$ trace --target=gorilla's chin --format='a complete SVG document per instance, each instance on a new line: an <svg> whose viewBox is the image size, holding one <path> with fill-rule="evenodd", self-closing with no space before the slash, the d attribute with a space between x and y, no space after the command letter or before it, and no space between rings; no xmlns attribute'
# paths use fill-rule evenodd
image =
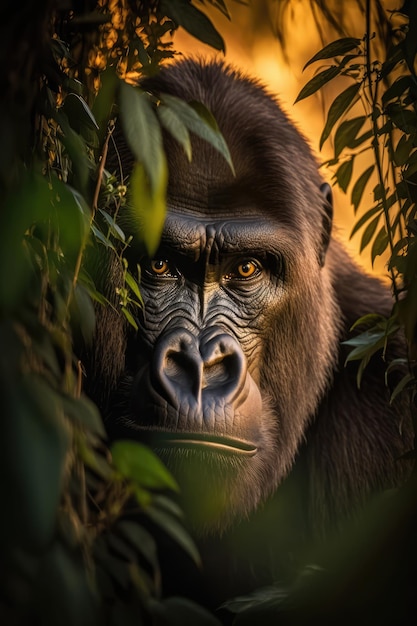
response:
<svg viewBox="0 0 417 626"><path fill-rule="evenodd" d="M201 536L221 532L230 527L235 519L241 519L249 514L248 503L254 506L253 498L242 489L242 484L250 484L249 477L254 473L251 464L256 460L256 452L240 451L233 455L230 450L222 450L219 443L209 447L202 445L172 445L154 449L176 479L180 487L180 501L186 520L194 534Z"/></svg>

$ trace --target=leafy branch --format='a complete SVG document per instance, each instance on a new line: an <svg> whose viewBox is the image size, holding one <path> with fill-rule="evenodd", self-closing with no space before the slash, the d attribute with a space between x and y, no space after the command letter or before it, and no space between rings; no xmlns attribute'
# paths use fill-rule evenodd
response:
<svg viewBox="0 0 417 626"><path fill-rule="evenodd" d="M193 35L222 51L223 40L207 16L188 0L111 1L103 0L81 3L50 3L41 7L24 0L4 30L0 45L5 59L15 59L5 69L1 131L6 143L0 174L2 204L0 215L0 389L4 408L0 428L4 449L0 458L0 484L4 506L0 544L0 601L8 622L55 624L58 616L64 626L154 621L154 616L174 624L180 614L189 623L218 623L202 609L184 600L170 601L169 610L161 600L162 585L157 540L136 517L149 519L198 563L198 554L182 523L182 513L172 498L178 488L162 464L148 449L134 442L117 442L110 449L98 407L82 393L83 365L78 346L93 343L97 308L106 309L135 327L135 309L142 307L138 267L128 267L127 254L134 235L150 250L155 250L164 218L167 177L161 138L161 125L177 139L191 159L189 132L195 132L209 141L228 159L229 155L207 111L157 99L136 86L140 77L157 71L163 61L174 56L172 35L180 25ZM117 115L124 126L135 161L133 173L108 172L108 152ZM119 271L120 284L102 293L86 259L97 248L101 265L105 265L109 255ZM128 232L121 214L131 211L135 232ZM209 3L228 17L225 2L217 0Z"/></svg>
<svg viewBox="0 0 417 626"><path fill-rule="evenodd" d="M415 268L416 232L417 114L416 105L417 83L415 64L417 49L415 30L417 23L417 10L407 2L401 10L392 12L388 21L390 46L379 45L380 34L372 34L372 3L367 0L365 10L365 34L363 38L344 37L327 45L307 62L306 66L331 58L334 64L315 75L300 92L297 101L311 95L331 81L343 77L354 82L342 91L329 106L326 120L319 144L321 148L334 132L334 157L325 163L330 167L336 167L333 180L346 193L350 190L350 199L356 214L361 205L365 190L373 184L374 205L363 213L353 226L351 237L361 231L360 251L371 245L371 261L383 254L388 254L388 265L394 300L390 318L375 320L372 315L363 317L355 326L366 325L366 330L345 343L353 348L346 361L359 360L358 385L365 367L374 353L382 348L384 355L387 340L401 329L405 334L408 346L408 371L391 396L396 398L399 389L411 389L413 398L417 390L415 369L417 318L417 278ZM352 181L357 156L368 152L374 155L363 171ZM365 114L349 115L360 103ZM374 49L386 56L376 59Z"/></svg>

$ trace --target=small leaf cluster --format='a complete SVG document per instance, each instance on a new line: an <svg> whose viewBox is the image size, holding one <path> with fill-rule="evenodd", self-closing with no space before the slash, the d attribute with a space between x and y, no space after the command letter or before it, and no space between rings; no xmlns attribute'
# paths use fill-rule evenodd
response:
<svg viewBox="0 0 417 626"><path fill-rule="evenodd" d="M403 387L417 390L413 372L416 350L417 324L416 229L417 135L417 84L416 67L417 45L416 41L417 13L413 3L405 3L400 11L396 11L387 16L384 32L389 43L386 47L371 30L371 3L366 6L366 31L363 38L345 37L327 45L310 59L306 65L329 60L330 65L315 75L300 92L297 100L310 96L336 78L349 83L330 104L319 143L320 149L329 138L333 138L334 156L324 164L334 169L333 180L350 198L355 214L364 202L364 198L372 197L374 202L367 206L353 226L351 237L360 232L360 252L369 247L372 265L378 256L386 255L394 299L392 315L384 321L367 316L365 322L369 327L364 333L347 342L353 349L347 360L359 360L358 384L365 367L374 352L384 348L387 339L400 329L405 333L409 349L408 372ZM366 156L364 171L358 171L364 161Z"/></svg>
<svg viewBox="0 0 417 626"><path fill-rule="evenodd" d="M174 57L177 53L173 48L172 36L180 26L198 40L221 52L225 51L224 40L211 21L191 0L132 0L128 2L124 0L100 0L90 2L90 11L62 23L60 33L64 41L69 43L76 61L78 78L88 85L91 95L96 91L100 83L100 75L105 68L111 65L115 65L120 76L127 80L137 80L138 76L155 73L161 63ZM218 10L230 20L230 16L226 3L222 0L208 0L208 4ZM84 49L80 49L78 33L73 29L74 20L84 27L83 38Z"/></svg>

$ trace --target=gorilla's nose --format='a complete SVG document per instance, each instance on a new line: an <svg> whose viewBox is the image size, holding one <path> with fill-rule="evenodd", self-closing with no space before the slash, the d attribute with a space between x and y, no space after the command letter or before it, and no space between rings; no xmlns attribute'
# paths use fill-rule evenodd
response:
<svg viewBox="0 0 417 626"><path fill-rule="evenodd" d="M160 338L156 346L152 371L155 385L171 404L176 407L180 407L185 403L191 407L202 406L203 401L218 404L232 402L242 389L244 385L246 374L246 360L239 345L235 339L219 329L210 329L210 333L196 337L186 329L176 329Z"/></svg>

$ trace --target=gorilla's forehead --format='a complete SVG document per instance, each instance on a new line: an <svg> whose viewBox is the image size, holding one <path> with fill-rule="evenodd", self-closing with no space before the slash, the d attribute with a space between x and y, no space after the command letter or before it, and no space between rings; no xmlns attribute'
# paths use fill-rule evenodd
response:
<svg viewBox="0 0 417 626"><path fill-rule="evenodd" d="M176 176L171 176L168 188L168 208L178 213L189 215L197 220L220 219L231 216L244 217L246 221L254 217L257 221L272 218L295 229L299 229L300 213L295 205L300 203L294 188L288 180L285 184L279 183L278 188L274 188L270 181L260 177L256 180L245 172L234 177L225 162L221 168L216 161L216 167L203 166L199 158L192 164L188 164L182 169L178 167L176 171ZM276 183L278 176L273 176L273 183Z"/></svg>
<svg viewBox="0 0 417 626"><path fill-rule="evenodd" d="M200 214L195 213L187 215L178 210L170 209L167 216L161 241L162 246L188 256L194 260L213 254L252 254L268 252L273 254L282 253L283 249L295 246L294 233L289 232L285 227L280 227L270 216L254 217L249 208L245 207L240 214L222 214L218 212L214 215Z"/></svg>

